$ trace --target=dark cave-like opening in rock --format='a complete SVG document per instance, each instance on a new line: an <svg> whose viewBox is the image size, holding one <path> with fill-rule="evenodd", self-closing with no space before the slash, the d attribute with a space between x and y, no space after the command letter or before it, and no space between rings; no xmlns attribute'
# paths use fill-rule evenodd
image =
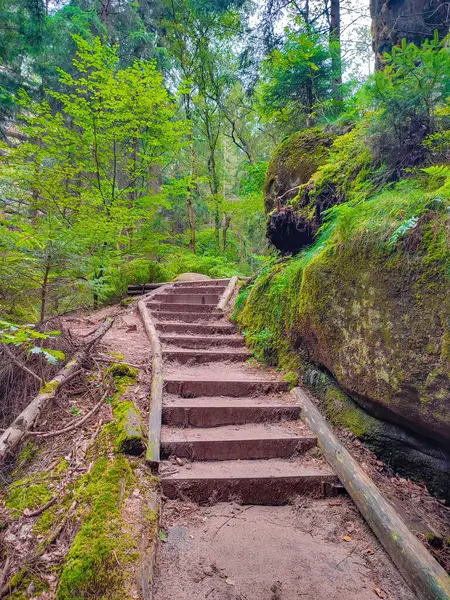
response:
<svg viewBox="0 0 450 600"><path fill-rule="evenodd" d="M301 249L310 245L314 242L314 232L310 222L305 217L294 212L292 206L287 206L278 211L271 214L268 219L267 230L267 237L270 243L283 254L296 255Z"/></svg>

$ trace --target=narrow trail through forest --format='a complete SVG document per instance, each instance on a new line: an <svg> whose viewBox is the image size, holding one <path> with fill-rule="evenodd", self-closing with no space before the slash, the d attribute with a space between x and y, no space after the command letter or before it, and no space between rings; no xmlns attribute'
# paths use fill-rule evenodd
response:
<svg viewBox="0 0 450 600"><path fill-rule="evenodd" d="M195 600L206 598L214 600L272 600L357 598L361 600L377 598L409 600L415 598L349 498L339 493L339 482L321 455L315 438L300 418L300 410L281 375L252 361L242 338L217 306L228 280L175 283L161 293L154 294L148 304L163 346L164 380L160 471L163 500L161 523L163 532L157 553L154 600Z"/></svg>

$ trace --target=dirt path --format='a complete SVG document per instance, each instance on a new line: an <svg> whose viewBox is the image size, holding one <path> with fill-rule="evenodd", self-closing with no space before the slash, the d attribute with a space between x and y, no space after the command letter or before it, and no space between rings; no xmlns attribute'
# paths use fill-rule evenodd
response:
<svg viewBox="0 0 450 600"><path fill-rule="evenodd" d="M179 283L149 302L162 341L165 361L165 394L163 408L161 483L165 499L162 516L163 535L158 551L153 600L291 600L302 598L313 600L369 599L411 600L415 598L348 498L339 494L338 481L321 456L314 437L299 419L299 409L278 373L249 362L242 338L235 334L234 327L215 308L227 281Z"/></svg>

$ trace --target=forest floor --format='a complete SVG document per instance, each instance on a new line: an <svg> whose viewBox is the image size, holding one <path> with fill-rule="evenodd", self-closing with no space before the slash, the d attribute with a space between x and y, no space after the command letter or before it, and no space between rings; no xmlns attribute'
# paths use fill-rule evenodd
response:
<svg viewBox="0 0 450 600"><path fill-rule="evenodd" d="M155 506L156 497L153 479L143 457L128 457L128 461L135 476L128 491L118 490L125 530L137 540L138 558L131 564L122 564L123 557L118 554L116 563L127 572L125 585L129 598L141 598L142 589L143 555L148 560L154 544L158 545L154 600L290 600L295 598L334 599L342 598L412 600L414 596L348 497L318 500L300 497L290 505L277 507L247 506L231 502L200 506L187 500L163 500L161 523L163 533L157 541L155 522L148 520L148 509ZM60 572L88 512L83 503L73 506L71 491L84 476L89 476L94 466L91 452L106 425L114 419L111 404L105 404L92 420L65 436L27 441L16 461L3 474L2 500L0 506L0 577L3 596L17 599L50 600L56 598ZM85 311L65 317L63 321L77 341L82 341L108 317L116 319L92 358L100 370L117 361L137 368L137 377L125 390L123 396L134 400L147 424L151 378L151 353L137 310L137 301L132 301L128 307L113 306L92 312ZM449 509L429 495L425 487L399 477L346 431L339 431L342 440L428 548L448 570L448 549L435 540L450 538ZM63 391L38 424L38 430L59 430L74 418L73 406L84 415L95 406L95 398L87 391L93 387L87 372ZM8 500L15 489L28 490L39 488L36 497L21 493L15 509ZM208 365L194 367L196 377L208 370ZM16 586L13 576L23 572L23 581ZM233 364L225 364L224 368L232 372Z"/></svg>

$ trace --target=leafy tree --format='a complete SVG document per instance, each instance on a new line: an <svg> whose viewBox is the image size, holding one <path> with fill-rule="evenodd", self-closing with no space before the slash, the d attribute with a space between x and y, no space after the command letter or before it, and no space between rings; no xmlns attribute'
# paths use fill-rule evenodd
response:
<svg viewBox="0 0 450 600"><path fill-rule="evenodd" d="M0 133L5 134L5 125L13 118L15 111L14 95L20 87L26 86L30 91L36 84L27 68L27 62L38 55L42 47L45 29L45 4L40 0L0 0L0 128Z"/></svg>
<svg viewBox="0 0 450 600"><path fill-rule="evenodd" d="M187 130L184 122L174 120L176 107L170 98L154 63L139 60L125 69L117 69L118 59L116 49L103 45L98 38L92 45L77 37L76 76L61 71L60 78L66 92L48 92L62 108L54 114L47 101L35 103L23 92L20 99L23 109L21 132L25 139L14 148L6 148L1 162L11 171L18 185L16 193L6 199L0 241L11 248L12 256L22 255L22 262L31 267L31 286L39 291L40 320L45 318L47 304L57 287L61 290L66 281L83 281L94 296L95 303L107 292L112 267L132 256L139 244L139 230L166 201L164 194L155 194L149 184L152 169L157 165L164 165L178 149Z"/></svg>
<svg viewBox="0 0 450 600"><path fill-rule="evenodd" d="M295 130L303 126L310 127L319 114L325 112L328 102L331 97L333 78L330 50L326 47L322 36L314 31L303 28L299 31L287 28L285 32L285 40L281 50L274 50L270 56L266 59L263 68L263 76L264 82L261 87L261 97L263 110L269 119L276 119L283 125Z"/></svg>
<svg viewBox="0 0 450 600"><path fill-rule="evenodd" d="M434 39L425 41L421 48L403 40L401 47L394 47L391 52L383 55L384 70L376 72L370 83L364 88L362 105L369 125L369 139L374 155L380 163L386 165L388 179L395 179L402 175L406 169L422 164L425 160L428 151L439 137L438 131L448 131L450 124L450 116L447 109L450 99L450 51L448 45L449 38L440 41L436 32ZM424 143L428 137L430 144Z"/></svg>

